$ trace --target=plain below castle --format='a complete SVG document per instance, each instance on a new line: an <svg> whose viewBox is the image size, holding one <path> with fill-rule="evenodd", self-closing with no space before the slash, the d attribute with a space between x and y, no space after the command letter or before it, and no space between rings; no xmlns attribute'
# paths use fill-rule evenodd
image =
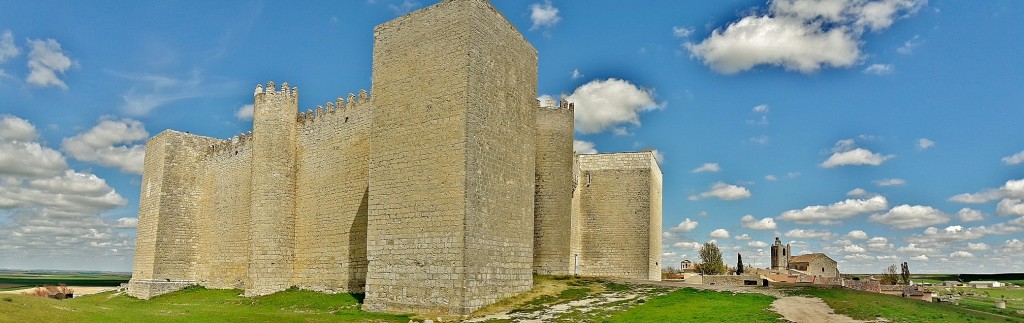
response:
<svg viewBox="0 0 1024 323"><path fill-rule="evenodd" d="M255 88L253 132L225 140L167 130L148 141L141 193L137 249L129 294L145 299L193 284L220 289L244 289L247 295L270 294L293 286L320 291L365 293L364 309L374 311L463 314L532 287L532 273L660 279L662 174L651 152L581 155L572 152L574 106L563 101L555 107L539 107L537 100L537 52L509 22L485 0L448 0L380 25L375 31L372 97L364 91L299 114L298 89L272 83Z"/></svg>

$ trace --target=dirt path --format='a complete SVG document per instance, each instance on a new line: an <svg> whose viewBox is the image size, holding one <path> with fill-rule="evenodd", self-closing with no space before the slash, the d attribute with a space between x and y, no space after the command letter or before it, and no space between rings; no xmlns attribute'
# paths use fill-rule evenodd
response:
<svg viewBox="0 0 1024 323"><path fill-rule="evenodd" d="M787 296L778 299L772 303L771 309L776 312L784 316L785 320L798 323L810 323L831 322L846 323L865 322L863 321L855 320L847 316L834 313L833 309L828 306L825 302L818 298L807 297Z"/></svg>

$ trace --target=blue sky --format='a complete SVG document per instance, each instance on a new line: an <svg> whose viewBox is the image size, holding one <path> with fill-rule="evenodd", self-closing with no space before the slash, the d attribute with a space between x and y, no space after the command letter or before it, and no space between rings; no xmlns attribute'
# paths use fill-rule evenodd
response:
<svg viewBox="0 0 1024 323"><path fill-rule="evenodd" d="M494 3L539 51L539 98L566 98L577 105L576 146L582 153L657 149L664 174L664 264L695 258L695 245L713 240L723 247L728 264L741 252L748 263L768 265L767 245L778 235L798 252L824 252L838 261L843 272L878 272L890 264L907 261L914 272L1024 272L1024 138L1024 69L1023 3L1019 1L830 0L738 1L530 1ZM286 81L301 89L300 106L304 110L370 86L373 26L435 1L372 0L302 4L250 1L153 3L37 1L21 2L0 14L0 268L131 270L144 140L167 128L224 138L252 129L246 110L255 84Z"/></svg>

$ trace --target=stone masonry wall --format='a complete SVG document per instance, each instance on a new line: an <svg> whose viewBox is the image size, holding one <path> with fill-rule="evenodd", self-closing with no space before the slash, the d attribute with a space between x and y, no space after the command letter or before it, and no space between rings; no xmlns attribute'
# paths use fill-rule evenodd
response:
<svg viewBox="0 0 1024 323"><path fill-rule="evenodd" d="M370 147L369 135L372 108L366 95L363 91L359 98L350 94L347 104L339 98L337 104L329 103L326 109L318 106L316 111L308 111L299 117L297 153L295 248L293 269L294 277L293 285L310 290L324 291L363 292L365 284L366 266L366 234L368 210L368 171Z"/></svg>
<svg viewBox="0 0 1024 323"><path fill-rule="evenodd" d="M635 153L580 155L582 227L582 258L580 266L582 275L627 277L641 279L660 280L660 268L656 267L660 262L660 244L651 246L655 239L650 237L652 232L660 232L660 202L654 203L653 199L661 199L660 194L655 197L651 188L660 187L660 183L654 183L659 172L651 152Z"/></svg>
<svg viewBox="0 0 1024 323"><path fill-rule="evenodd" d="M461 313L466 315L476 309L528 290L532 287L535 176L536 126L537 96L537 52L514 27L485 0L460 1L469 22L469 67L467 113L467 132L465 238L465 286Z"/></svg>
<svg viewBox="0 0 1024 323"><path fill-rule="evenodd" d="M533 271L538 274L555 275L572 275L574 255L571 249L572 232L571 219L573 188L573 109L565 102L557 107L542 107L538 109L536 119L537 128L536 177Z"/></svg>
<svg viewBox="0 0 1024 323"><path fill-rule="evenodd" d="M372 89L374 104L369 171L369 216L367 234L368 269L364 309L372 311L405 312L459 312L462 306L465 270L464 263L465 236L461 233L465 224L466 196L466 116L468 71L464 57L468 52L468 26L457 10L441 10L449 3L441 3L398 18L376 27Z"/></svg>
<svg viewBox="0 0 1024 323"><path fill-rule="evenodd" d="M649 241L648 264L648 280L657 281L661 281L662 229L662 207L663 185L663 176L658 163L653 153L649 154L651 171L650 172L650 188L647 196L650 198L649 231L647 232Z"/></svg>
<svg viewBox="0 0 1024 323"><path fill-rule="evenodd" d="M220 289L245 289L248 277L250 241L252 156L252 136L249 134L222 141L214 146L205 159L201 182L204 188L199 223L199 253L197 265L197 283L207 288Z"/></svg>
<svg viewBox="0 0 1024 323"><path fill-rule="evenodd" d="M296 171L295 145L296 141L296 113L298 105L298 91L284 83L279 91L271 81L264 90L257 89L254 99L254 125L251 207L249 279L245 295L262 295L284 290L292 286L292 266L294 250L295 175Z"/></svg>

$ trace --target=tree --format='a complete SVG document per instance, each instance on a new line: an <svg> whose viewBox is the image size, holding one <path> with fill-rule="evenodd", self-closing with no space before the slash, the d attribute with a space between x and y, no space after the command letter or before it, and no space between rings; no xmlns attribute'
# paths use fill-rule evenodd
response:
<svg viewBox="0 0 1024 323"><path fill-rule="evenodd" d="M715 243L709 242L703 245L699 253L700 259L703 261L700 267L702 274L718 275L723 274L727 271L723 261L721 252Z"/></svg>
<svg viewBox="0 0 1024 323"><path fill-rule="evenodd" d="M897 264L892 264L881 274L880 283L886 285L894 285L900 282L900 276L897 270Z"/></svg>
<svg viewBox="0 0 1024 323"><path fill-rule="evenodd" d="M741 254L738 254L738 262L736 268L736 274L738 275L742 275L744 272L744 267Z"/></svg>
<svg viewBox="0 0 1024 323"><path fill-rule="evenodd" d="M903 262L901 266L902 271L901 272L901 278L902 284L909 285L910 283L910 273L909 266L907 262Z"/></svg>

